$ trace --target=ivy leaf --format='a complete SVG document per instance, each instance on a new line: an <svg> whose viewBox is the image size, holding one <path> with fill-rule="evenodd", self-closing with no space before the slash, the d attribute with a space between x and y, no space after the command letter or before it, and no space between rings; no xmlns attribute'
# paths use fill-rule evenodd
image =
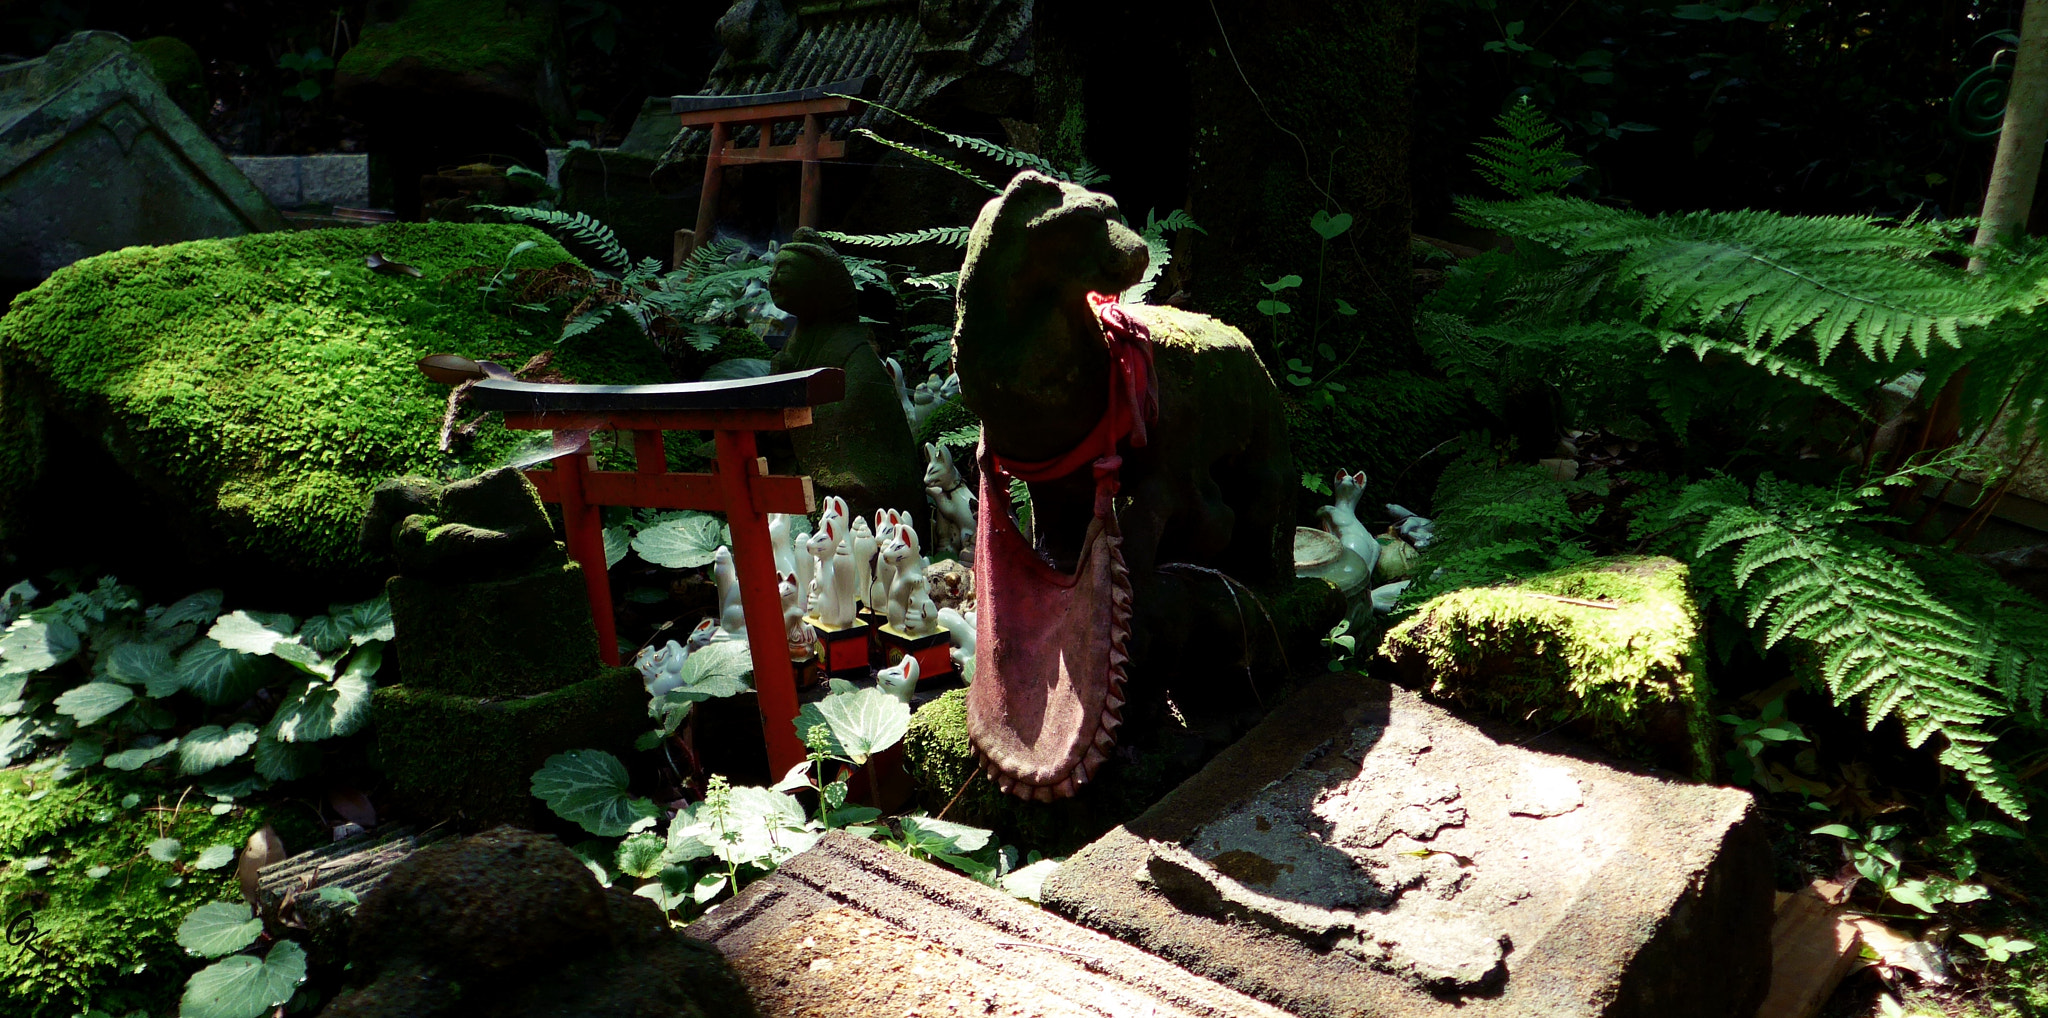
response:
<svg viewBox="0 0 2048 1018"><path fill-rule="evenodd" d="M1332 216L1325 211L1319 209L1311 218L1310 223L1311 229L1325 241L1331 240L1347 231L1353 225L1353 217L1347 213L1342 213Z"/></svg>
<svg viewBox="0 0 2048 1018"><path fill-rule="evenodd" d="M251 750L260 738L257 726L246 722L239 722L228 728L212 725L195 729L183 736L179 749L180 764L179 773L186 775L194 775L207 772L231 762Z"/></svg>
<svg viewBox="0 0 2048 1018"><path fill-rule="evenodd" d="M289 616L269 617L270 624L266 624L245 611L238 610L227 615L221 616L207 632L207 637L227 649L255 655L270 655L277 645L289 639L293 625Z"/></svg>
<svg viewBox="0 0 2048 1018"><path fill-rule="evenodd" d="M0 640L0 675L37 672L52 668L76 656L82 646L78 634L63 622L21 619L12 623Z"/></svg>
<svg viewBox="0 0 2048 1018"><path fill-rule="evenodd" d="M354 734L367 722L373 685L366 677L351 671L330 682L309 682L285 702L271 724L279 741L301 743Z"/></svg>
<svg viewBox="0 0 2048 1018"><path fill-rule="evenodd" d="M659 815L652 801L628 796L628 776L622 764L608 752L585 749L552 755L531 778L531 793L544 801L554 813L583 827L586 831L605 838L625 835L638 821Z"/></svg>
<svg viewBox="0 0 2048 1018"><path fill-rule="evenodd" d="M248 955L238 955L219 961L191 977L180 1003L179 1018L255 1018L290 999L306 977L306 960L303 950L294 942L286 940L275 944L263 959Z"/></svg>
<svg viewBox="0 0 2048 1018"><path fill-rule="evenodd" d="M210 638L202 638L179 655L177 667L180 682L185 690L191 692L210 706L235 703L247 698L262 684L263 676L260 660L255 656L230 649Z"/></svg>
<svg viewBox="0 0 2048 1018"><path fill-rule="evenodd" d="M1289 274L1273 282L1260 284L1273 293L1278 293L1286 289L1299 287L1303 281L1301 276L1294 274Z"/></svg>
<svg viewBox="0 0 2048 1018"><path fill-rule="evenodd" d="M1259 312L1268 316L1277 316L1291 313L1292 307L1283 301L1272 299L1262 299L1256 303L1255 307Z"/></svg>
<svg viewBox="0 0 2048 1018"><path fill-rule="evenodd" d="M55 707L58 713L71 716L79 726L90 725L116 712L134 699L134 692L126 686L117 683L93 682L73 688L56 698Z"/></svg>
<svg viewBox="0 0 2048 1018"><path fill-rule="evenodd" d="M663 854L666 846L664 837L649 832L634 835L620 844L616 859L618 870L635 877L646 878L655 876L663 867Z"/></svg>
<svg viewBox="0 0 2048 1018"><path fill-rule="evenodd" d="M171 648L162 644L131 642L115 646L105 658L106 674L119 681L133 685L141 685L148 696L159 699L184 689Z"/></svg>
<svg viewBox="0 0 2048 1018"><path fill-rule="evenodd" d="M723 522L711 515L700 513L684 513L662 519L640 530L631 543L632 549L649 563L666 568L680 569L701 567L712 562L718 547L729 543L730 539Z"/></svg>
<svg viewBox="0 0 2048 1018"><path fill-rule="evenodd" d="M176 860L182 847L178 839L164 837L153 840L147 847L147 853L153 858L159 861L168 863Z"/></svg>
<svg viewBox="0 0 2048 1018"><path fill-rule="evenodd" d="M1347 316L1356 315L1358 312L1356 308L1341 298L1334 299L1335 307L1339 314Z"/></svg>
<svg viewBox="0 0 2048 1018"><path fill-rule="evenodd" d="M213 958L238 952L256 942L263 929L262 919L253 916L251 908L243 903L215 902L200 906L183 921L176 935L176 942L194 956Z"/></svg>

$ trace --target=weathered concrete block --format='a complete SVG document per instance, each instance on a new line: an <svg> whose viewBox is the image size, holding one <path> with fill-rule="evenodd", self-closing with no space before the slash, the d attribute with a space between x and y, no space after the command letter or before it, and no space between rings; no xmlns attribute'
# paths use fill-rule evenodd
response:
<svg viewBox="0 0 2048 1018"><path fill-rule="evenodd" d="M269 923L295 922L304 926L317 949L339 952L346 943L348 921L354 906L346 900L330 900L321 894L322 889L332 888L349 892L360 900L381 884L390 871L421 847L451 832L444 828L423 832L407 825L365 833L273 863L259 870L259 896L263 916Z"/></svg>
<svg viewBox="0 0 2048 1018"><path fill-rule="evenodd" d="M836 831L687 928L684 935L714 944L740 976L762 1013L783 1018L901 1018L905 1015L986 1015L1001 1018L1085 1018L1105 1015L1170 1018L1287 1018L1282 1012L1122 943L1073 925L989 887L851 835Z"/></svg>
<svg viewBox="0 0 2048 1018"><path fill-rule="evenodd" d="M323 153L303 156L235 156L230 159L278 208L296 208L309 205L364 207L370 203L370 155L361 153Z"/></svg>
<svg viewBox="0 0 2048 1018"><path fill-rule="evenodd" d="M1427 690L1439 702L1500 717L1537 721L1626 758L1643 760L1705 780L1713 775L1712 736L1699 609L1688 587L1688 567L1669 557L1628 556L1593 560L1509 584L1459 590L1435 597L1386 634L1379 653L1402 669L1405 684Z"/></svg>
<svg viewBox="0 0 2048 1018"><path fill-rule="evenodd" d="M1281 706L1259 727L1147 812L1073 856L1044 885L1048 908L1305 1018L1369 1015L1558 1018L1725 1018L1753 1013L1769 983L1772 882L1767 842L1749 794L1608 764L1588 751L1501 725L1462 721L1405 690L1352 673L1321 678Z"/></svg>

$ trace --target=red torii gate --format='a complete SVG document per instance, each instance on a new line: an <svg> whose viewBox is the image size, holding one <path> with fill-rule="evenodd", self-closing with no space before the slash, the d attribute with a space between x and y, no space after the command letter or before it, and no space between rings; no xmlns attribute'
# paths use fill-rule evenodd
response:
<svg viewBox="0 0 2048 1018"><path fill-rule="evenodd" d="M820 117L845 113L852 107L850 97L866 97L878 87L879 79L871 75L785 92L726 96L708 95L671 97L671 111L678 116L681 127L707 127L710 138L697 218L690 239L691 249L710 241L724 167L744 164L796 161L802 163L798 226L818 226L821 184L820 160L845 156L845 141L826 138ZM802 126L795 144L771 145L774 123L801 118ZM735 126L758 124L759 136L756 146L741 148L729 143ZM678 264L690 251L679 246L675 255Z"/></svg>
<svg viewBox="0 0 2048 1018"><path fill-rule="evenodd" d="M727 381L630 386L550 384L490 379L475 382L469 399L476 409L504 412L507 428L562 432L612 430L633 432L636 469L631 472L590 470L585 444L553 458L553 469L526 472L544 500L561 504L569 553L583 568L603 661L620 664L604 551L600 508L606 505L711 511L724 514L729 526L770 766L778 777L808 755L793 725L799 707L788 653L767 513L812 513L816 502L810 477L770 475L756 448L756 433L809 426L814 406L842 399L846 388L842 369L821 369ZM662 431L713 431L718 460L713 474L668 473Z"/></svg>

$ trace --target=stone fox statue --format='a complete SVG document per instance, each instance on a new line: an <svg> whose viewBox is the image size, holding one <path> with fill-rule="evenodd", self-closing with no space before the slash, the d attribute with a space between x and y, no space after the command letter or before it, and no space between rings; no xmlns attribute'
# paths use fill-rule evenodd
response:
<svg viewBox="0 0 2048 1018"><path fill-rule="evenodd" d="M1251 345L1239 331L1212 318L1167 307L1106 302L1139 280L1149 258L1144 240L1120 222L1109 197L1025 171L978 214L959 281L954 342L962 398L983 423L976 563L978 671L969 693L968 731L977 753L1000 788L1042 802L1074 794L1108 758L1124 713L1126 666L1136 667L1140 688L1172 683L1176 704L1207 689L1244 697L1246 630L1265 632L1266 623L1247 602L1242 615L1218 615L1212 606L1231 593L1219 572L1245 586L1270 590L1291 581L1294 479L1279 394ZM1011 514L1007 478L1025 479L1032 497L1031 535L1020 534Z"/></svg>

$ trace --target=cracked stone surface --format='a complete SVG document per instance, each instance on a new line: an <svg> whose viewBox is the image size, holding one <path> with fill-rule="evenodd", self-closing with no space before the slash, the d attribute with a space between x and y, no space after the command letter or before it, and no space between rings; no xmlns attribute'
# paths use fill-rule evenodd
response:
<svg viewBox="0 0 2048 1018"><path fill-rule="evenodd" d="M1713 1017L1752 1013L1768 982L1771 880L1767 846L1747 793L1682 781L1505 726L1469 723L1394 687L1354 674L1315 682L1166 800L1074 856L1045 886L1047 907L1298 1015Z"/></svg>

